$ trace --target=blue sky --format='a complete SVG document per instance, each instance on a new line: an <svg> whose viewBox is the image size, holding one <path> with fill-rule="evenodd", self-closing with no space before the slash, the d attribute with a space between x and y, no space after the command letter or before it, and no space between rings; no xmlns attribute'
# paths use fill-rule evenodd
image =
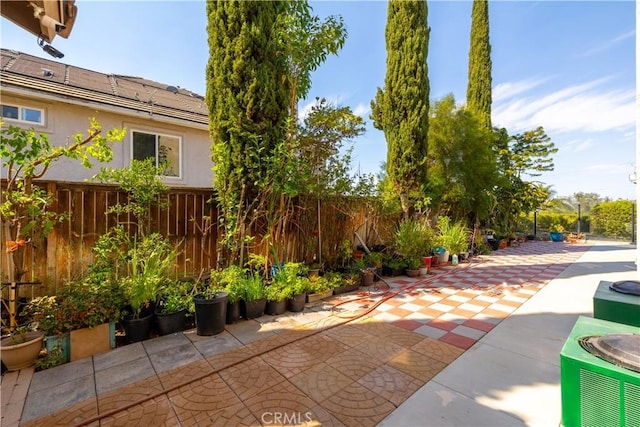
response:
<svg viewBox="0 0 640 427"><path fill-rule="evenodd" d="M493 74L493 124L507 128L512 135L542 125L560 150L555 156L555 171L536 178L548 185L560 196L568 196L580 191L596 193L613 198L636 199L636 186L627 179L635 169L636 154L636 6L634 1L490 1L490 16ZM77 0L78 18L69 39L56 38L52 44L66 55L60 62L107 73L132 75L186 88L205 95L204 69L208 58L204 1L171 1L109 2ZM369 106L377 87L384 84L386 54L384 36L388 3L381 1L320 1L311 3L319 17L337 13L343 17L349 34L345 45L337 57L330 57L314 74L309 99L299 102L303 113L315 97L324 97L351 108L367 121L367 133L355 140L356 167L363 172L377 173L386 157L386 145L383 133L373 128L369 119ZM469 1L430 1L428 22L431 28L428 62L432 101L452 92L458 103L465 103L471 5ZM36 45L36 38L3 18L0 31L0 46L51 59Z"/></svg>

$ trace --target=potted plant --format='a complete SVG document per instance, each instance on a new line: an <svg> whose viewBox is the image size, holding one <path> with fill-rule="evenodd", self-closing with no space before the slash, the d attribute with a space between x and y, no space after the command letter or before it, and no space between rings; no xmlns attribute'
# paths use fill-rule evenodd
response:
<svg viewBox="0 0 640 427"><path fill-rule="evenodd" d="M554 224L550 227L550 231L549 235L552 242L562 242L563 240L564 227L562 225L558 224Z"/></svg>
<svg viewBox="0 0 640 427"><path fill-rule="evenodd" d="M52 352L56 347L60 349L61 356L65 363L70 361L70 338L71 320L60 302L61 298L54 296L33 297L29 302L24 310L24 314L32 318L35 323L37 330L41 331L45 336L45 346L48 354Z"/></svg>
<svg viewBox="0 0 640 427"><path fill-rule="evenodd" d="M306 302L307 294L308 290L310 286L310 279L302 274L302 270L294 279L291 284L291 294L289 297L289 310L292 312L300 312L304 310Z"/></svg>
<svg viewBox="0 0 640 427"><path fill-rule="evenodd" d="M0 339L0 355L1 359L8 371L17 371L34 365L42 349L42 345L44 338L44 333L40 331L34 331L25 326L14 329L10 336Z"/></svg>
<svg viewBox="0 0 640 427"><path fill-rule="evenodd" d="M334 272L328 274L332 275L326 279L333 283L334 283L333 288L336 295L340 294L354 291L358 289L360 285L360 276L359 272L352 271L342 274Z"/></svg>
<svg viewBox="0 0 640 427"><path fill-rule="evenodd" d="M1 165L6 174L6 184L1 191L0 217L6 242L8 262L6 273L12 288L17 290L17 285L22 283L23 278L27 272L27 265L25 255L27 246L40 244L56 224L65 218L49 209L53 203L53 196L33 181L43 177L51 164L63 158L81 161L84 166L91 167L93 159L100 161L110 161L113 155L111 148L112 143L122 140L127 132L123 129L113 129L107 132L107 137L103 136L101 125L94 119L90 119L90 126L86 137L81 134L74 135L71 142L64 144L50 144L47 135L43 133L37 134L34 129L27 130L11 125L6 127L0 120L1 155ZM11 301L8 308L10 328L16 328L17 305Z"/></svg>
<svg viewBox="0 0 640 427"><path fill-rule="evenodd" d="M224 274L223 270L219 270L213 269L210 274L210 277L204 280L198 280L194 286L193 297L195 316L196 331L197 335L206 336L216 335L224 331L226 323L226 314L228 295L224 288L223 280Z"/></svg>
<svg viewBox="0 0 640 427"><path fill-rule="evenodd" d="M409 277L418 277L420 272L419 273L419 269L421 265L421 259L417 257L407 257L405 259L406 271L406 275Z"/></svg>
<svg viewBox="0 0 640 427"><path fill-rule="evenodd" d="M386 263L383 267L384 272L389 276L393 277L405 274L406 265L404 259L399 257L391 257Z"/></svg>
<svg viewBox="0 0 640 427"><path fill-rule="evenodd" d="M177 253L169 242L157 233L142 237L140 241L134 240L129 251L130 262L127 276L120 283L124 295L131 308L131 313L124 316L123 322L128 342L137 342L148 338L153 324L153 314L156 302L163 284L170 276Z"/></svg>
<svg viewBox="0 0 640 427"><path fill-rule="evenodd" d="M312 303L327 298L333 295L333 291L336 284L334 278L339 277L340 273L334 272L327 272L322 276L314 277L310 277L307 286L307 294L306 303Z"/></svg>
<svg viewBox="0 0 640 427"><path fill-rule="evenodd" d="M220 282L227 294L226 324L232 324L238 321L241 315L240 304L244 294L244 287L247 271L239 266L231 265L224 269Z"/></svg>
<svg viewBox="0 0 640 427"><path fill-rule="evenodd" d="M286 304L288 299L293 296L294 290L298 281L298 276L304 273L301 263L287 262L273 276L270 284L265 287L265 294L267 301L265 311L267 314L276 315L284 313L286 309Z"/></svg>
<svg viewBox="0 0 640 427"><path fill-rule="evenodd" d="M247 275L244 279L244 294L241 303L241 310L242 316L246 319L251 319L259 317L264 313L266 304L265 290L264 288L262 276L256 272L254 272Z"/></svg>
<svg viewBox="0 0 640 427"><path fill-rule="evenodd" d="M191 286L187 281L171 280L166 282L162 285L160 298L154 312L158 329L159 335L166 335L184 330L186 325L186 315L190 308L192 301L190 293Z"/></svg>

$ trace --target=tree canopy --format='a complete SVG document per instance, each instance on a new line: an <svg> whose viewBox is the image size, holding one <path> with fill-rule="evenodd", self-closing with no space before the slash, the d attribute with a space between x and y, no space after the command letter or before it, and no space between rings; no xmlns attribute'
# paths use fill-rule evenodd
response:
<svg viewBox="0 0 640 427"><path fill-rule="evenodd" d="M489 37L489 19L488 0L474 0L472 10L469 59L468 66L467 108L476 113L485 127L491 128L492 81L491 47Z"/></svg>
<svg viewBox="0 0 640 427"><path fill-rule="evenodd" d="M374 127L383 131L387 142L387 174L399 196L405 216L409 213L410 206L409 199L411 194L422 190L426 176L426 164L428 129L429 87L427 62L429 35L430 31L427 22L427 4L425 0L414 1L390 0L388 6L388 14L385 35L387 55L384 89L378 88L375 98L371 104Z"/></svg>

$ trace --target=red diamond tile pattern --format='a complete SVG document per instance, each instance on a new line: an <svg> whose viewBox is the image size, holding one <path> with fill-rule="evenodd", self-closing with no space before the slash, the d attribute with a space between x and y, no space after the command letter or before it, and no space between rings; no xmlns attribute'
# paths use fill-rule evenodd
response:
<svg viewBox="0 0 640 427"><path fill-rule="evenodd" d="M78 423L109 426L132 425L200 426L205 425L293 425L368 426L377 424L406 399L461 354L580 256L589 247L562 243L529 242L472 259L455 267L448 265L432 269L429 275L414 279L404 278L388 280L389 292L367 291L337 298L334 303L360 307L362 318L323 330L292 330L254 342L241 348L210 356L206 360L187 365L111 392L22 425L66 425ZM435 328L443 332L439 339L429 338L420 332ZM375 309L384 303L383 310Z"/></svg>

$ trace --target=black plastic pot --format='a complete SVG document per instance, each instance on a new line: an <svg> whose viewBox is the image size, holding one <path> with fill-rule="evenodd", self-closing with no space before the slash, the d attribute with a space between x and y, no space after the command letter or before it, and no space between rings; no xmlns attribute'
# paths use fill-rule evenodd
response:
<svg viewBox="0 0 640 427"><path fill-rule="evenodd" d="M362 272L361 275L361 281L360 285L364 287L372 286L373 284L373 280L374 276L372 272Z"/></svg>
<svg viewBox="0 0 640 427"><path fill-rule="evenodd" d="M231 302L227 302L226 320L226 324L231 324L235 323L239 320L240 316L240 301L236 301L232 303Z"/></svg>
<svg viewBox="0 0 640 427"><path fill-rule="evenodd" d="M246 319L251 319L259 317L264 313L266 304L266 298L261 298L256 300L250 301L241 301L241 312L242 316Z"/></svg>
<svg viewBox="0 0 640 427"><path fill-rule="evenodd" d="M176 312L167 313L163 313L155 312L156 319L157 323L158 331L160 335L167 335L185 330L186 320L186 311L187 310L183 309Z"/></svg>
<svg viewBox="0 0 640 427"><path fill-rule="evenodd" d="M139 342L149 338L154 319L153 312L143 317L135 318L131 314L124 316L122 323L125 330L126 340L129 343Z"/></svg>
<svg viewBox="0 0 640 427"><path fill-rule="evenodd" d="M295 295L291 298L289 300L289 310L292 312L300 312L304 310L306 301L306 293L302 293L302 294Z"/></svg>
<svg viewBox="0 0 640 427"><path fill-rule="evenodd" d="M226 319L227 300L228 294L225 292L218 292L214 298L208 299L200 297L194 297L196 331L197 335L208 336L219 334L224 331Z"/></svg>
<svg viewBox="0 0 640 427"><path fill-rule="evenodd" d="M286 310L286 300L281 300L283 301L267 301L266 303L265 310L264 310L266 314L272 315L276 315L283 314Z"/></svg>

